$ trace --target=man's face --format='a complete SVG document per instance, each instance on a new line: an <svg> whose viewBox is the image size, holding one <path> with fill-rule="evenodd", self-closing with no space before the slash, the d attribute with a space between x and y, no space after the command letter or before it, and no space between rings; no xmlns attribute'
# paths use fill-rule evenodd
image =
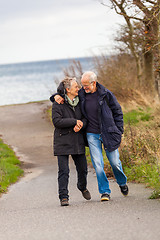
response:
<svg viewBox="0 0 160 240"><path fill-rule="evenodd" d="M81 82L82 86L86 93L91 93L95 91L96 82L94 81L95 82L90 82L90 81L89 77L85 77L81 79Z"/></svg>

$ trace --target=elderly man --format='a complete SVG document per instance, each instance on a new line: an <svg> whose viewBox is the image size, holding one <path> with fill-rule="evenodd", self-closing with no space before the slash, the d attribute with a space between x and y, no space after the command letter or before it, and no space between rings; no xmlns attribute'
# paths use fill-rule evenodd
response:
<svg viewBox="0 0 160 240"><path fill-rule="evenodd" d="M128 186L126 185L127 179L123 171L121 162L119 158L119 153L118 148L121 142L121 136L123 132L123 115L121 107L113 93L97 82L97 77L94 72L88 71L83 74L81 80L82 87L79 91L79 97L81 104L81 109L83 114L88 120L88 125L86 130L88 143L92 162L93 166L95 169L98 183L99 191L101 195L101 201L106 201L110 200L110 195L111 191L109 187L109 182L106 176L104 169L104 165L102 151L102 144L103 144L107 157L111 165L114 175L123 195L128 195ZM58 95L55 100L61 102L61 99Z"/></svg>

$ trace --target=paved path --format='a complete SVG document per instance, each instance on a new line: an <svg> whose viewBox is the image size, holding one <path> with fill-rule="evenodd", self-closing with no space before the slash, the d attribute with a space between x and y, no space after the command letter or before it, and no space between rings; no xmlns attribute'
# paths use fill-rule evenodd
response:
<svg viewBox="0 0 160 240"><path fill-rule="evenodd" d="M120 240L160 240L160 201L156 200L147 200L152 190L146 189L143 185L129 184L130 192L128 197L122 196L117 185L114 181L110 181L112 193L110 202L100 203L100 196L98 192L96 178L93 169L89 169L88 180L88 187L92 195L92 201L87 201L82 197L80 192L76 188L76 177L75 168L71 160L70 163L71 168L69 189L70 191L70 207L60 207L57 195L57 164L56 159L52 154L52 136L53 128L49 121L45 118L44 109L51 103L47 102L10 106L0 107L0 132L5 142L11 145L20 157L22 161L25 161L26 172L25 176L17 183L10 187L8 193L3 195L0 199L0 240L86 240Z"/></svg>

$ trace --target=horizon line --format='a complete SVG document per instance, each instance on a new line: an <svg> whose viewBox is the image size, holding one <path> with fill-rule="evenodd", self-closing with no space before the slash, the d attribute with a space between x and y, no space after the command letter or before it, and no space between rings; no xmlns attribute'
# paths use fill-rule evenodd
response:
<svg viewBox="0 0 160 240"><path fill-rule="evenodd" d="M100 57L100 55L94 55L90 56L84 56L76 57L62 58L50 59L46 60L48 59L40 60L32 60L28 61L24 62L26 61L19 62L15 62L11 63L12 62L8 63L0 63L0 66L9 65L24 64L31 63L40 62L55 61L69 60L73 60L85 58L89 58Z"/></svg>

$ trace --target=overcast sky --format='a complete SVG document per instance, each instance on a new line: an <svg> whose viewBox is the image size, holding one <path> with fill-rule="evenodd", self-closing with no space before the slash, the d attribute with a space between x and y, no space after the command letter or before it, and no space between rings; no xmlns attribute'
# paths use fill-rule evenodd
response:
<svg viewBox="0 0 160 240"><path fill-rule="evenodd" d="M118 16L114 11L100 4L99 0L0 0L0 64L7 63L21 62L46 60L77 57L86 56L90 56L94 54L99 54L105 50L105 53L109 53L113 47L113 36L118 28L118 23L122 23L122 17Z"/></svg>

